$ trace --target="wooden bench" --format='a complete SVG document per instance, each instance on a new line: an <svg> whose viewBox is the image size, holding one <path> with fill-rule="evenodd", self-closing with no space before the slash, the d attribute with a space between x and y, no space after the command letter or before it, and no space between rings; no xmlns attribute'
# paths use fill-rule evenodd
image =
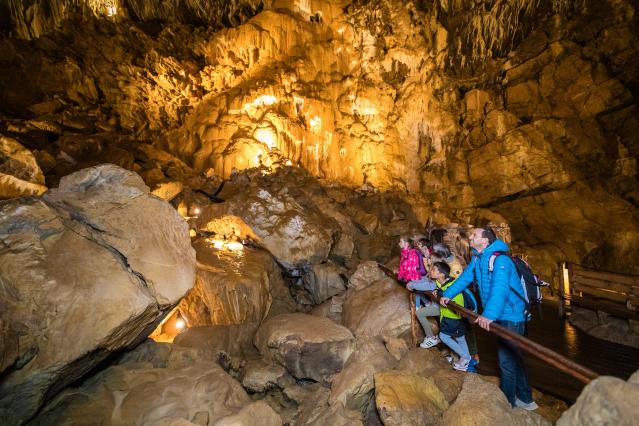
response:
<svg viewBox="0 0 639 426"><path fill-rule="evenodd" d="M639 276L630 275L596 270L562 261L559 265L559 314L562 318L565 314L566 308L575 305L594 310L606 312L613 315L631 319L639 319Z"/></svg>

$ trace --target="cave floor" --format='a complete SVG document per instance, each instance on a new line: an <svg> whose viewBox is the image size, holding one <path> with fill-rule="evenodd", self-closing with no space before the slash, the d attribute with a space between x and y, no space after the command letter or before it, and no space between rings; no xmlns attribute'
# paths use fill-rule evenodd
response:
<svg viewBox="0 0 639 426"><path fill-rule="evenodd" d="M557 303L553 301L545 301L543 307L543 320L536 311L533 319L529 324L528 337L533 340L601 374L614 376L627 380L630 375L639 368L639 349L602 340L592 336L574 327L565 319L560 319L557 314ZM546 393L572 403L576 400L584 386L579 381L533 357L525 356L526 366L532 386ZM487 375L499 375L497 360L497 341L495 336L476 327L480 358L479 373Z"/></svg>

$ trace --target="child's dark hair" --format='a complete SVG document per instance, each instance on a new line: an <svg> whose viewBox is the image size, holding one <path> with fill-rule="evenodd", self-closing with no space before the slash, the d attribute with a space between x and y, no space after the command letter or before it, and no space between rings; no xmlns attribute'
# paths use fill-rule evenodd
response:
<svg viewBox="0 0 639 426"><path fill-rule="evenodd" d="M417 240L417 244L421 246L429 248L431 247L431 243L429 239L424 237Z"/></svg>
<svg viewBox="0 0 639 426"><path fill-rule="evenodd" d="M434 267L447 278L451 277L450 276L450 267L447 263L443 262L437 262L433 263L433 267Z"/></svg>

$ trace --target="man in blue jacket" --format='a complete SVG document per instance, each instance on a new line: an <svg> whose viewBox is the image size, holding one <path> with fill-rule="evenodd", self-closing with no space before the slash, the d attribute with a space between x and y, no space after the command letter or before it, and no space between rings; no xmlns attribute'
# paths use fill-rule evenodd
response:
<svg viewBox="0 0 639 426"><path fill-rule="evenodd" d="M474 255L468 266L458 278L455 283L444 292L439 304L444 306L454 297L476 280L484 310L475 322L485 330L489 330L490 324L494 321L501 326L523 335L526 321L524 299L515 292L521 288L520 279L512 259L507 255L495 257L492 273L489 266L491 255L495 252L506 252L510 249L505 242L498 240L491 229L475 228L470 236L470 244ZM532 392L524 366L520 350L516 345L507 340L499 339L498 357L501 374L500 387L512 406L532 410L538 408L532 397Z"/></svg>

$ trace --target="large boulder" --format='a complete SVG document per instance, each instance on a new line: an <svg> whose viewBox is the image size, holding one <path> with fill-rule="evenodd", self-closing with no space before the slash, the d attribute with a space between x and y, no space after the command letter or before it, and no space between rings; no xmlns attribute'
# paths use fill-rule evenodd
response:
<svg viewBox="0 0 639 426"><path fill-rule="evenodd" d="M551 425L548 421L536 413L524 410L520 408L513 409L508 401L497 385L484 380L476 374L466 374L462 389L456 400L444 414L442 424L446 426L476 426L534 426Z"/></svg>
<svg viewBox="0 0 639 426"><path fill-rule="evenodd" d="M0 199L5 199L29 195L35 195L44 193L48 188L44 185L45 181L41 170L37 163L33 154L14 139L0 135Z"/></svg>
<svg viewBox="0 0 639 426"><path fill-rule="evenodd" d="M354 347L354 338L349 330L325 318L306 314L297 313L279 315L264 322L258 330L255 337L255 345L267 361L280 363L297 379L308 378L325 383L329 382L332 376L340 371L351 354Z"/></svg>
<svg viewBox="0 0 639 426"><path fill-rule="evenodd" d="M369 401L374 387L374 377L375 373L394 368L398 361L389 353L381 340L373 338L358 341L356 348L342 371L335 376L332 382L329 401L331 405L339 403L349 409L361 411Z"/></svg>
<svg viewBox="0 0 639 426"><path fill-rule="evenodd" d="M619 378L604 376L595 380L585 387L574 405L564 412L557 422L557 426L590 425L611 425L628 426L636 424L639 417L639 407L637 403L639 399L639 373L635 373L627 382Z"/></svg>
<svg viewBox="0 0 639 426"><path fill-rule="evenodd" d="M398 370L375 373L375 400L379 415L385 425L414 425L439 424L442 414L449 406L443 394L437 387L433 380Z"/></svg>
<svg viewBox="0 0 639 426"><path fill-rule="evenodd" d="M113 366L90 379L79 388L66 390L45 407L32 424L39 425L107 423L117 425L142 424L210 424L230 425L239 423L232 420L249 418L251 413L265 425L282 425L279 416L265 404L254 405L242 387L218 366L213 363L199 361L177 368L154 368L147 366L131 369L124 366ZM242 422L238 424L259 424Z"/></svg>
<svg viewBox="0 0 639 426"><path fill-rule="evenodd" d="M204 207L198 221L198 227L209 232L230 234L243 238L255 239L265 248L286 268L295 268L299 266L319 263L327 259L333 243L333 237L338 231L338 225L332 220L314 209L306 208L283 190L276 192L254 176L252 181L230 183L225 188L225 202ZM230 222L225 219L230 217L236 219ZM251 179L246 175L241 175L245 179Z"/></svg>
<svg viewBox="0 0 639 426"><path fill-rule="evenodd" d="M151 195L139 176L111 164L83 170L63 178L58 189L51 190L43 198L33 197L10 200L0 203L0 238L3 248L0 258L0 276L6 295L0 302L1 352L3 379L0 389L0 414L8 424L23 422L32 416L42 403L79 378L112 353L142 340L192 286L195 278L195 253L191 247L187 224L168 203Z"/></svg>
<svg viewBox="0 0 639 426"><path fill-rule="evenodd" d="M268 252L243 246L239 243L231 249L215 246L216 242L208 239L199 239L193 245L197 253L197 267L196 284L179 305L180 311L185 318L189 326L201 326L252 323L260 323L269 312L272 302L271 287L284 286L280 270Z"/></svg>
<svg viewBox="0 0 639 426"><path fill-rule="evenodd" d="M328 405L329 390L323 387L319 387L308 394L301 402L298 415L295 421L296 425L320 426L324 425L339 426L359 426L363 425L362 412L347 409L340 403Z"/></svg>
<svg viewBox="0 0 639 426"><path fill-rule="evenodd" d="M405 336L410 330L411 325L409 292L389 278L383 278L356 292L350 289L343 307L343 314L344 324L357 338L378 336L391 337Z"/></svg>

